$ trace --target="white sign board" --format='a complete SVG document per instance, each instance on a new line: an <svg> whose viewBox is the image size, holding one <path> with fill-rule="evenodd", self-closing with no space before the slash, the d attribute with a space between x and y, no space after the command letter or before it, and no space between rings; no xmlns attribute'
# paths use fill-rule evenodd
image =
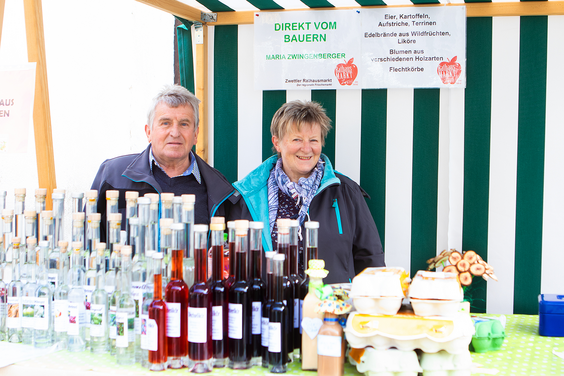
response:
<svg viewBox="0 0 564 376"><path fill-rule="evenodd" d="M294 89L316 89L359 88L358 69L356 62L361 59L360 50L361 43L360 32L361 15L359 10L337 10L329 11L255 12L254 34L255 42L255 88L259 90Z"/></svg>
<svg viewBox="0 0 564 376"><path fill-rule="evenodd" d="M255 12L255 60L255 86L257 90L380 88L417 88L466 87L466 8L462 6L437 7L403 7L399 8L280 12Z"/></svg>
<svg viewBox="0 0 564 376"><path fill-rule="evenodd" d="M36 63L29 63L16 66L8 66L0 67L0 153L27 153L29 127L33 113L33 106L35 91L35 73Z"/></svg>
<svg viewBox="0 0 564 376"><path fill-rule="evenodd" d="M416 88L465 87L466 67L466 8L462 6L434 7L392 8L362 11L362 65L364 70L362 87L367 88Z"/></svg>

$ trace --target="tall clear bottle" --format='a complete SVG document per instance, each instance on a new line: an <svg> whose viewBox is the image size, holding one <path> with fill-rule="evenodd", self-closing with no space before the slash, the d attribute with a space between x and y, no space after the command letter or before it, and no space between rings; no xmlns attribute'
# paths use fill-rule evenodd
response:
<svg viewBox="0 0 564 376"><path fill-rule="evenodd" d="M53 336L53 318L52 313L54 312L53 307L53 290L48 280L48 271L46 255L49 245L47 241L41 241L38 253L37 251L38 281L38 286L35 293L34 322L34 330L33 343L36 348L43 348L48 347L52 344Z"/></svg>
<svg viewBox="0 0 564 376"><path fill-rule="evenodd" d="M96 254L96 289L91 293L90 314L90 348L92 353L104 353L108 351L109 328L108 327L108 309L109 311L108 295L105 289L105 262L104 258L105 254L105 243L97 243L97 249L92 252Z"/></svg>
<svg viewBox="0 0 564 376"><path fill-rule="evenodd" d="M289 328L293 328L294 314L293 306L295 287L289 277L290 273L290 240L289 231L291 220L289 219L277 219L278 235L278 253L285 255L284 268L284 300L289 308L287 317L289 321L286 326L288 335L288 341L287 341L289 361L291 361L293 356L294 342L293 335L294 337L294 331Z"/></svg>
<svg viewBox="0 0 564 376"><path fill-rule="evenodd" d="M56 289L62 278L66 278L66 274L60 274L59 265L61 257L60 245L63 240L68 247L68 242L62 239L55 243L54 242L54 234L53 211L45 211L41 212L41 220L39 241L47 241L49 244L49 252L47 256L49 265L48 278L53 289ZM69 267L68 263L65 268ZM68 285L68 281L65 281Z"/></svg>
<svg viewBox="0 0 564 376"><path fill-rule="evenodd" d="M192 286L194 282L195 265L194 262L194 216L195 194L185 194L181 196L183 201L182 210L182 222L185 228L186 250L183 261L183 266L184 270L183 274L184 280L189 288Z"/></svg>
<svg viewBox="0 0 564 376"><path fill-rule="evenodd" d="M46 239L51 241L51 248L61 240L64 240L64 210L65 190L61 189L54 189L51 196L52 198L53 208L52 212L53 224L53 239Z"/></svg>
<svg viewBox="0 0 564 376"><path fill-rule="evenodd" d="M120 253L116 251L121 248L120 240L121 236L121 222L122 218L121 213L112 213L108 215L109 234L107 238L109 242L106 252L105 257L107 268L106 280L105 282L107 286L115 286L116 282L116 276L117 266L120 262Z"/></svg>
<svg viewBox="0 0 564 376"><path fill-rule="evenodd" d="M25 230L26 240L30 237L33 237L37 239L37 223L36 212L33 210L25 210L24 213L25 226Z"/></svg>
<svg viewBox="0 0 564 376"><path fill-rule="evenodd" d="M174 223L182 223L182 212L183 200L181 196L174 196L172 204L173 206L172 211L173 209L173 217Z"/></svg>
<svg viewBox="0 0 564 376"><path fill-rule="evenodd" d="M173 218L160 218L160 252L163 253L163 260L162 265L163 269L162 274L163 284L163 288L165 288L171 279L172 264L171 260L172 244L173 236L171 227L173 223Z"/></svg>
<svg viewBox="0 0 564 376"><path fill-rule="evenodd" d="M11 273L12 279L8 286L8 296L7 300L8 306L7 318L8 338L9 342L16 343L22 342L22 324L21 320L22 310L22 291L23 287L19 277L19 257L20 239L16 237L11 239L12 264Z"/></svg>
<svg viewBox="0 0 564 376"><path fill-rule="evenodd" d="M100 243L100 230L101 214L97 213L92 213L86 216L86 238L85 236L87 254L90 254L90 259L89 263L95 268L98 247L98 243ZM104 272L106 270L105 258L104 260Z"/></svg>
<svg viewBox="0 0 564 376"><path fill-rule="evenodd" d="M159 205L160 199L159 194L155 193L148 193L143 196L150 199L149 212L149 225L148 223L149 230L146 236L146 245L147 249L159 250ZM166 257L166 255L163 256Z"/></svg>
<svg viewBox="0 0 564 376"><path fill-rule="evenodd" d="M35 190L35 198L36 228L36 236L38 239L38 241L43 240L39 237L41 226L41 218L40 216L42 211L46 210L46 204L47 188L39 188Z"/></svg>
<svg viewBox="0 0 564 376"><path fill-rule="evenodd" d="M14 235L20 238L24 245L25 243L26 236L25 233L25 220L24 216L25 206L26 188L15 188L14 191L15 200L14 207L14 231L15 229Z"/></svg>
<svg viewBox="0 0 564 376"><path fill-rule="evenodd" d="M110 215L113 214L119 213L118 205L119 195L119 190L107 190L106 193L106 241L108 242L110 231L111 231L110 226L111 226L110 221ZM121 224L121 217L120 219L120 226Z"/></svg>
<svg viewBox="0 0 564 376"><path fill-rule="evenodd" d="M160 218L169 218L173 219L173 205L174 193L161 193L160 197L161 203L161 214Z"/></svg>
<svg viewBox="0 0 564 376"><path fill-rule="evenodd" d="M138 210L137 203L139 192L135 191L126 191L125 194L126 203L125 222L125 227L127 232L127 236L126 240L128 245L133 245L129 243L131 236L130 229L131 231L129 220L138 216ZM136 254L136 250L137 249L133 248L131 253L135 256Z"/></svg>
<svg viewBox="0 0 564 376"><path fill-rule="evenodd" d="M122 279L121 292L117 307L116 316L117 331L116 342L116 360L118 365L131 365L135 363L135 302L131 294L131 246L126 245L121 248L122 262L122 272L121 277Z"/></svg>
<svg viewBox="0 0 564 376"><path fill-rule="evenodd" d="M132 217L129 219L131 240L130 243L132 247L136 252L131 272L132 279L131 294L135 303L135 356L136 362L141 362L142 357L141 346L141 320L140 313L142 308L144 296L148 289L147 284L147 279L148 273L145 252L144 238L140 233L139 218Z"/></svg>
<svg viewBox="0 0 564 376"><path fill-rule="evenodd" d="M0 239L0 341L4 341L7 339L6 316L7 318L7 301L8 295L6 282L5 284L4 280L4 272L6 268L4 264L4 252L3 241L4 240Z"/></svg>
<svg viewBox="0 0 564 376"><path fill-rule="evenodd" d="M59 241L59 247L58 247L60 254L57 259L58 275L57 279L59 282L54 291L54 332L55 342L58 343L61 348L67 348L68 338L67 331L68 333L69 317L68 303L70 288L65 277L67 275L68 255L68 242L64 241ZM50 262L50 268L51 266L51 259ZM48 276L49 280L52 279ZM51 271L49 273L50 276Z"/></svg>
<svg viewBox="0 0 564 376"><path fill-rule="evenodd" d="M149 352L150 340L148 331L149 307L153 300L154 284L154 275L156 272L155 268L161 268L158 273L161 277L161 297L162 295L162 253L158 253L160 258L157 266L155 266L156 262L153 257L156 252L152 250L146 251L147 269L148 276L147 279L147 289L143 296L143 303L140 309L141 333L140 345L142 354L141 361L141 367L150 368L149 358L148 356ZM165 328L163 334L165 343L166 341L166 320L165 322Z"/></svg>
<svg viewBox="0 0 564 376"><path fill-rule="evenodd" d="M284 303L284 272L285 256L279 252L273 259L274 273L274 297L273 302L270 308L269 329L269 368L271 373L284 373L287 371L288 355L288 346L286 342L290 339L286 334L292 329L286 325L290 322L287 318L292 307Z"/></svg>
<svg viewBox="0 0 564 376"><path fill-rule="evenodd" d="M188 367L192 372L199 373L211 372L213 368L212 355L213 355L212 330L212 315L211 317L212 305L211 293L207 279L207 241L208 225L194 225L194 250L195 270L194 283L190 289L188 313L188 354L189 356Z"/></svg>
<svg viewBox="0 0 564 376"><path fill-rule="evenodd" d="M109 312L108 316L109 338L110 343L109 347L111 356L116 354L117 324L117 308L120 297L122 280L121 259L121 245L115 245L114 249L115 257L115 264L111 265L112 268L106 274L106 292L112 291L109 297ZM108 276L112 276L112 283L108 284Z"/></svg>
<svg viewBox="0 0 564 376"><path fill-rule="evenodd" d="M167 305L163 299L162 290L162 261L163 253L155 252L152 254L154 267L152 273L154 282L153 287L153 297L149 306L146 320L147 342L146 346L148 350L148 362L151 371L162 371L167 368L168 352L167 329L167 318L168 310Z"/></svg>
<svg viewBox="0 0 564 376"><path fill-rule="evenodd" d="M21 268L20 275L20 280L25 284L30 281L31 277L31 269L37 269L38 267L36 255L37 249L37 239L34 237L28 237L25 242L26 247L20 249L23 253L20 259L20 264ZM37 270L35 270L35 277L38 277ZM46 245L45 243L45 248L48 248L48 241Z"/></svg>
<svg viewBox="0 0 564 376"><path fill-rule="evenodd" d="M36 245L36 238L29 238L28 241L27 248L22 248L20 255L20 270L24 270L26 257L30 257L29 274L27 280L22 289L22 320L22 343L30 345L33 344L34 329L35 327L34 318L36 294L37 287L38 289L36 270L36 255L35 251Z"/></svg>
<svg viewBox="0 0 564 376"><path fill-rule="evenodd" d="M265 301L262 312L261 338L262 352L262 368L269 368L269 328L270 308L274 301L274 276L273 259L277 252L272 251L270 252L265 252L266 268L266 292L267 290Z"/></svg>
<svg viewBox="0 0 564 376"><path fill-rule="evenodd" d="M249 294L249 284L247 278L248 223L246 220L237 220L235 223L235 229L236 233L234 251L235 249L235 276L234 281L229 290L229 326L228 330L229 340L229 360L228 367L234 369L246 369L250 367L251 355L251 323L249 319L251 316L251 302Z"/></svg>
<svg viewBox="0 0 564 376"><path fill-rule="evenodd" d="M183 365L182 359L188 355L188 301L189 289L183 279L183 272L182 261L186 246L185 244L184 225L180 223L171 224L172 236L172 248L171 253L172 257L171 280L166 286L165 295L168 309L167 324L167 340L169 364L171 368L181 368Z"/></svg>
<svg viewBox="0 0 564 376"><path fill-rule="evenodd" d="M72 246L71 261L71 267L68 276L70 291L69 290L68 309L69 313L68 336L68 351L75 352L80 352L86 350L86 341L85 337L86 319L85 294L84 285L85 275L85 271L81 261L82 242L73 242Z"/></svg>
<svg viewBox="0 0 564 376"><path fill-rule="evenodd" d="M219 368L227 366L228 358L228 344L227 340L228 336L227 332L228 328L228 291L225 287L223 277L224 263L223 265L224 255L224 235L225 223L213 223L210 225L211 233L212 265L211 285L212 303L212 329L213 359L214 367Z"/></svg>
<svg viewBox="0 0 564 376"><path fill-rule="evenodd" d="M4 255L5 261L4 282L9 283L13 279L12 274L13 270L7 266L11 263L13 258L12 256L13 252L12 248L13 228L13 217L14 217L12 209L3 209L2 212L3 234L3 242L5 249Z"/></svg>
<svg viewBox="0 0 564 376"><path fill-rule="evenodd" d="M71 195L71 213L79 213L79 212L83 213L84 217L82 218L86 219L87 217L84 212L84 206L83 202L84 198L84 193L82 192L73 192ZM84 239L83 249L90 251L91 250L87 248L86 241L86 225L85 227L83 223L83 234L82 238ZM84 224L84 219L83 222Z"/></svg>
<svg viewBox="0 0 564 376"><path fill-rule="evenodd" d="M250 262L249 260L250 282L249 293L250 293L252 312L251 337L252 348L251 363L253 366L262 364L262 346L261 342L262 330L262 308L265 302L266 286L262 278L262 259L263 255L262 248L262 230L264 226L262 222L250 222L249 226Z"/></svg>

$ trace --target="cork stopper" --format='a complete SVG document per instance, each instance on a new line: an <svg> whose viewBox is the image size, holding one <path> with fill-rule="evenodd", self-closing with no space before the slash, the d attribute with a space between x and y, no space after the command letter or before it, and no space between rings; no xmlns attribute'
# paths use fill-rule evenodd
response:
<svg viewBox="0 0 564 376"><path fill-rule="evenodd" d="M246 235L249 227L249 221L247 220L236 220L235 223L235 227L236 235Z"/></svg>
<svg viewBox="0 0 564 376"><path fill-rule="evenodd" d="M85 197L89 200L96 200L98 196L98 191L96 190L89 190L85 192Z"/></svg>
<svg viewBox="0 0 564 376"><path fill-rule="evenodd" d="M195 202L196 198L194 194L184 194L182 195L181 196L182 200L184 204L192 203L193 205Z"/></svg>
<svg viewBox="0 0 564 376"><path fill-rule="evenodd" d="M249 223L249 228L254 229L263 229L264 227L264 226L263 222L257 221L252 221L250 222Z"/></svg>
<svg viewBox="0 0 564 376"><path fill-rule="evenodd" d="M53 218L53 211L51 210L44 210L46 211L42 211L40 215L43 220L52 220Z"/></svg>
<svg viewBox="0 0 564 376"><path fill-rule="evenodd" d="M26 193L26 188L15 188L14 190L14 194L17 195L24 195L25 197Z"/></svg>
<svg viewBox="0 0 564 376"><path fill-rule="evenodd" d="M34 237L28 237L26 240L26 244L27 242L28 247L33 246L35 246L37 243L37 239Z"/></svg>
<svg viewBox="0 0 564 376"><path fill-rule="evenodd" d="M319 227L319 222L315 221L306 221L304 225L306 229L318 229Z"/></svg>
<svg viewBox="0 0 564 376"><path fill-rule="evenodd" d="M208 230L208 225L202 224L198 224L194 225L194 232L202 232L206 233Z"/></svg>
<svg viewBox="0 0 564 376"><path fill-rule="evenodd" d="M139 196L139 192L135 191L127 191L126 190L125 195L126 200L133 199L137 199Z"/></svg>
<svg viewBox="0 0 564 376"><path fill-rule="evenodd" d="M126 257L131 255L132 251L132 247L129 245L123 245L121 249L121 255Z"/></svg>
<svg viewBox="0 0 564 376"><path fill-rule="evenodd" d="M11 223L13 219L14 211L11 209L3 209L2 212L2 217L6 223Z"/></svg>
<svg viewBox="0 0 564 376"><path fill-rule="evenodd" d="M159 199L159 195L156 193L148 193L143 197L148 197L151 201L152 204L157 203L158 205Z"/></svg>
<svg viewBox="0 0 564 376"><path fill-rule="evenodd" d="M122 218L122 214L120 213L112 213L108 214L108 221L114 221L121 222Z"/></svg>
<svg viewBox="0 0 564 376"><path fill-rule="evenodd" d="M210 226L210 230L213 231L224 231L225 227L225 225L220 223L211 223Z"/></svg>
<svg viewBox="0 0 564 376"><path fill-rule="evenodd" d="M60 194L62 194L64 197L66 193L65 189L55 189L54 188L53 193Z"/></svg>
<svg viewBox="0 0 564 376"><path fill-rule="evenodd" d="M96 222L99 224L101 220L101 214L99 213L92 213L88 215L88 222L92 224L95 224Z"/></svg>
<svg viewBox="0 0 564 376"><path fill-rule="evenodd" d="M172 207L174 196L174 194L172 193L161 193L161 199L162 205L164 209L171 209Z"/></svg>
<svg viewBox="0 0 564 376"><path fill-rule="evenodd" d="M68 241L60 240L58 244L60 249L60 252L65 253L67 252L68 245Z"/></svg>
<svg viewBox="0 0 564 376"><path fill-rule="evenodd" d="M75 254L79 254L83 244L79 241L74 241L76 242L72 242L72 247L74 255Z"/></svg>
<svg viewBox="0 0 564 376"><path fill-rule="evenodd" d="M71 197L74 199L83 199L84 197L84 193L80 192L76 192L72 193Z"/></svg>
<svg viewBox="0 0 564 376"><path fill-rule="evenodd" d="M35 197L38 198L45 198L47 194L47 189L45 188L37 188L39 189L35 189Z"/></svg>
<svg viewBox="0 0 564 376"><path fill-rule="evenodd" d="M225 224L225 218L220 216L214 216L216 217L212 217L210 223L213 224Z"/></svg>
<svg viewBox="0 0 564 376"><path fill-rule="evenodd" d="M170 218L161 218L159 222L160 222L160 227L163 228L170 228L174 221L174 219Z"/></svg>
<svg viewBox="0 0 564 376"><path fill-rule="evenodd" d="M101 249L103 253L104 252L105 252L106 247L106 243L104 242L98 242L96 246L96 250L99 252Z"/></svg>
<svg viewBox="0 0 564 376"><path fill-rule="evenodd" d="M19 245L21 240L20 237L14 237L12 238L12 242L15 246L17 244L18 247Z"/></svg>
<svg viewBox="0 0 564 376"><path fill-rule="evenodd" d="M38 214L34 211L36 210L25 210L24 213L24 217L29 218L36 218L36 214Z"/></svg>
<svg viewBox="0 0 564 376"><path fill-rule="evenodd" d="M85 213L83 212L76 212L72 214L72 216L73 222L80 221L84 222L85 218Z"/></svg>
<svg viewBox="0 0 564 376"><path fill-rule="evenodd" d="M106 192L106 198L107 200L114 199L118 199L119 197L119 191L117 190L109 190L107 191Z"/></svg>

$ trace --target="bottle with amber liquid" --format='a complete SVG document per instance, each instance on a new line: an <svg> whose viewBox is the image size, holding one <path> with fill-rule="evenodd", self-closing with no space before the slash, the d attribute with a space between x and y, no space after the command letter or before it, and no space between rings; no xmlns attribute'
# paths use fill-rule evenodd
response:
<svg viewBox="0 0 564 376"><path fill-rule="evenodd" d="M225 287L223 278L224 262L224 235L225 223L210 223L211 237L212 265L211 286L210 286L212 298L212 335L213 357L213 367L220 368L227 366L228 358L228 343L227 341L228 335L227 331L228 327L228 291Z"/></svg>
<svg viewBox="0 0 564 376"><path fill-rule="evenodd" d="M290 240L289 231L291 219L277 219L278 235L278 253L285 255L284 268L284 275L283 279L284 291L284 299L285 303L288 308L288 313L286 317L288 321L286 324L287 332L286 330L287 338L287 349L289 358L288 361L291 362L293 356L294 344L293 322L294 318L294 311L293 309L296 286L292 282L289 277L290 269Z"/></svg>
<svg viewBox="0 0 564 376"><path fill-rule="evenodd" d="M167 335L168 357L170 367L175 369L182 368L183 365L182 358L187 356L188 352L188 299L189 291L188 287L183 279L183 258L185 251L184 225L181 223L173 223L171 227L172 234L171 261L172 266L171 271L171 279L166 286L165 295L168 309L167 324Z"/></svg>
<svg viewBox="0 0 564 376"><path fill-rule="evenodd" d="M246 369L250 367L251 353L250 339L251 331L251 302L249 294L249 285L247 278L248 220L237 220L235 223L235 244L234 248L235 264L235 276L234 281L230 288L229 293L228 335L229 337L229 360L228 367L234 369Z"/></svg>
<svg viewBox="0 0 564 376"><path fill-rule="evenodd" d="M288 347L287 343L288 339L287 333L289 332L287 316L292 308L288 306L283 302L284 274L283 270L285 261L285 255L279 253L275 255L273 260L274 272L274 297L273 302L270 308L269 331L269 368L271 373L283 373L287 372L288 355L287 351Z"/></svg>
<svg viewBox="0 0 564 376"><path fill-rule="evenodd" d="M196 373L202 373L211 372L213 368L212 355L213 355L212 340L212 318L211 314L212 306L211 292L207 280L207 238L208 226L199 224L194 226L194 256L195 266L194 283L190 289L188 313L188 354L189 358L188 365L189 370Z"/></svg>
<svg viewBox="0 0 564 376"><path fill-rule="evenodd" d="M249 264L250 276L250 283L249 290L251 301L252 314L251 321L251 344L252 348L251 361L251 366L262 365L262 347L261 343L262 327L262 309L265 299L266 285L262 278L262 230L264 226L262 222L249 222L249 228L250 260Z"/></svg>
<svg viewBox="0 0 564 376"><path fill-rule="evenodd" d="M299 275L298 267L299 249L299 240L298 236L299 230L299 221L294 219L290 221L289 235L290 237L290 252L289 275L289 279L292 284L294 293L293 306L293 333L294 341L293 345L294 349L293 356L295 360L300 360L300 355L301 342L300 329L301 324L300 317L300 287L303 280Z"/></svg>
<svg viewBox="0 0 564 376"><path fill-rule="evenodd" d="M168 348L167 333L167 305L162 298L162 264L163 254L159 252L152 253L153 261L153 270L148 272L153 273L154 282L153 291L153 298L148 309L148 317L145 323L142 322L142 331L145 330L147 334L148 359L151 371L162 371L166 369L167 363Z"/></svg>
<svg viewBox="0 0 564 376"><path fill-rule="evenodd" d="M269 354L268 350L269 344L269 326L270 308L274 300L274 278L273 259L277 252L270 251L272 252L265 252L266 268L266 292L265 301L262 312L261 338L262 352L262 368L269 368Z"/></svg>

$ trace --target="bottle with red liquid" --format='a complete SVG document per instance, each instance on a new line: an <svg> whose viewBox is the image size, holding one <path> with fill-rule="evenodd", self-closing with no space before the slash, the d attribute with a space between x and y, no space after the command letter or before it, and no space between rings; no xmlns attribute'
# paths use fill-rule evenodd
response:
<svg viewBox="0 0 564 376"><path fill-rule="evenodd" d="M262 315L261 335L262 355L262 368L269 368L269 354L268 350L269 346L269 326L270 308L273 302L274 296L273 258L278 253L271 251L273 252L265 252L266 268L266 293L265 302L263 306Z"/></svg>
<svg viewBox="0 0 564 376"><path fill-rule="evenodd" d="M293 307L295 287L289 278L290 266L290 238L289 233L290 223L291 219L277 219L278 235L278 253L285 255L284 268L284 276L283 280L284 292L284 301L288 309L288 314L285 316L288 321L285 326L287 329L286 333L287 335L287 351L290 362L293 358L294 342L293 328L294 312Z"/></svg>
<svg viewBox="0 0 564 376"><path fill-rule="evenodd" d="M147 337L148 359L151 371L162 371L166 369L168 356L167 335L167 306L162 297L162 265L163 253L156 252L152 254L153 260L153 270L148 272L153 274L154 281L153 294L153 299L150 304L148 310L148 318L145 323L141 322L141 332L145 331Z"/></svg>
<svg viewBox="0 0 564 376"><path fill-rule="evenodd" d="M251 344L252 348L251 361L251 366L262 365L262 347L261 343L262 327L262 309L265 299L265 283L262 278L262 259L263 255L262 248L262 230L264 226L262 222L249 222L249 228L250 260L249 264L250 276L250 284L249 289L251 301L252 314L251 321Z"/></svg>
<svg viewBox="0 0 564 376"><path fill-rule="evenodd" d="M299 221L294 219L290 221L289 235L290 237L290 263L289 278L294 290L293 311L293 326L294 348L293 356L295 361L300 359L301 338L300 331L301 322L300 319L300 301L299 296L300 290L300 286L303 280L299 275L298 267L299 251Z"/></svg>
<svg viewBox="0 0 564 376"><path fill-rule="evenodd" d="M188 354L189 358L188 365L189 370L196 373L202 373L211 372L213 368L212 356L213 352L212 345L212 318L211 314L212 306L211 292L207 280L207 240L208 226L199 224L194 226L194 258L195 264L194 283L190 289L188 313Z"/></svg>
<svg viewBox="0 0 564 376"><path fill-rule="evenodd" d="M235 221L227 221L228 237L228 251L229 255L228 259L229 275L225 282L225 286L228 292L235 279L235 270L234 272L235 266L235 237L236 239L235 230Z"/></svg>
<svg viewBox="0 0 564 376"><path fill-rule="evenodd" d="M228 290L226 290L223 278L224 262L224 235L225 223L210 223L211 237L212 267L211 283L212 307L212 335L213 357L213 367L220 368L227 366L228 358L228 344L227 340L228 336L227 332L228 324Z"/></svg>
<svg viewBox="0 0 564 376"><path fill-rule="evenodd" d="M167 324L167 336L168 356L169 366L176 369L182 368L183 364L182 358L188 356L188 299L189 291L188 287L183 279L183 258L185 251L184 223L175 223L171 225L172 238L171 255L171 278L166 287L165 294L168 309Z"/></svg>
<svg viewBox="0 0 564 376"><path fill-rule="evenodd" d="M246 369L250 367L251 353L250 339L251 333L251 302L249 294L249 285L247 278L248 220L239 220L235 222L235 244L234 248L235 264L235 276L234 281L230 288L229 293L228 331L229 341L229 358L228 367L234 369Z"/></svg>
<svg viewBox="0 0 564 376"><path fill-rule="evenodd" d="M287 346L288 337L286 333L290 332L292 328L285 326L288 322L287 317L289 313L293 308L284 303L284 296L283 292L284 276L283 270L285 261L285 256L279 253L275 255L273 260L274 268L274 289L273 287L274 297L273 302L270 308L269 331L269 368L271 373L285 373L287 370L288 357Z"/></svg>

